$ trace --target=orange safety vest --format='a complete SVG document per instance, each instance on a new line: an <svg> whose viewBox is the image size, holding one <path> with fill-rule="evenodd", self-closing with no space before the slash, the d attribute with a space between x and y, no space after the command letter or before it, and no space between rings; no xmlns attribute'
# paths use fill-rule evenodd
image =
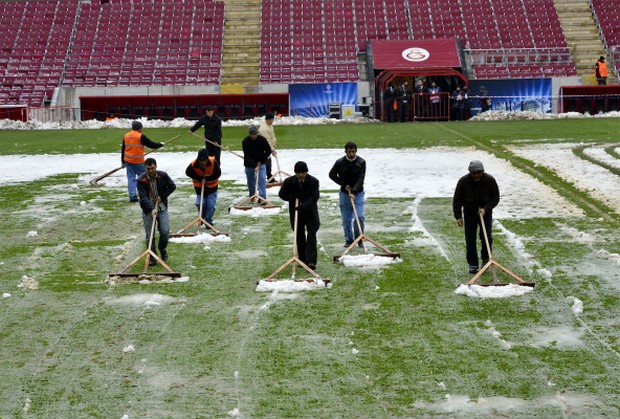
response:
<svg viewBox="0 0 620 419"><path fill-rule="evenodd" d="M215 166L215 156L209 156L208 159L210 163L203 169L195 165L196 160L192 161L192 165L193 169L197 175L202 176L212 176ZM219 183L219 179L214 180L205 182L205 188L215 188ZM200 189L202 186L202 182L192 179L194 187Z"/></svg>
<svg viewBox="0 0 620 419"><path fill-rule="evenodd" d="M125 146L124 159L125 162L133 164L142 164L145 162L144 155L144 145L140 141L142 134L138 131L134 130L124 135L123 140Z"/></svg>
<svg viewBox="0 0 620 419"><path fill-rule="evenodd" d="M600 76L601 77L607 77L607 74L606 63L602 62L599 62L597 63L598 67L598 73Z"/></svg>

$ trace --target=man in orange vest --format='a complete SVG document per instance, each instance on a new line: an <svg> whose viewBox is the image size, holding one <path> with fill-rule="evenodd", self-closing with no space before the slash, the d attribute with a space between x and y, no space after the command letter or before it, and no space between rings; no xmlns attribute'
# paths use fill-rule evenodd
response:
<svg viewBox="0 0 620 419"><path fill-rule="evenodd" d="M600 56L600 57L595 66L595 74L597 81L598 85L606 85L607 74L607 70L604 56Z"/></svg>
<svg viewBox="0 0 620 419"><path fill-rule="evenodd" d="M164 144L152 141L142 133L143 126L141 122L137 121L132 121L132 130L124 135L122 144L121 157L122 167L126 168L128 184L128 193L130 202L138 202L137 187L137 178L145 173L145 157L144 146L154 149L162 148Z"/></svg>
<svg viewBox="0 0 620 419"><path fill-rule="evenodd" d="M200 199L203 186L204 188L201 218L213 226L213 216L216 209L217 193L221 171L219 162L215 156L209 156L208 149L201 149L198 153L197 158L190 163L186 169L186 175L192 179L196 194L196 206L200 212Z"/></svg>

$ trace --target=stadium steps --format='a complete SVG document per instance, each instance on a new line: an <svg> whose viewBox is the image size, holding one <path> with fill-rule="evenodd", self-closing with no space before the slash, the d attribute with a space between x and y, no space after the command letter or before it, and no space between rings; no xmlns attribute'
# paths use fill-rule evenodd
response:
<svg viewBox="0 0 620 419"><path fill-rule="evenodd" d="M261 0L225 0L225 18L221 78L223 91L232 90L237 93L241 85L245 89L251 89L258 86L260 75L260 55L261 17Z"/></svg>
<svg viewBox="0 0 620 419"><path fill-rule="evenodd" d="M555 5L567 42L573 53L573 57L577 71L578 76L582 76L586 85L591 85L596 84L596 80L594 76L594 66L600 55L606 56L605 46L599 34L598 26L593 16L589 0L554 0ZM608 83L616 82L612 77L608 77ZM610 65L608 72L612 72Z"/></svg>

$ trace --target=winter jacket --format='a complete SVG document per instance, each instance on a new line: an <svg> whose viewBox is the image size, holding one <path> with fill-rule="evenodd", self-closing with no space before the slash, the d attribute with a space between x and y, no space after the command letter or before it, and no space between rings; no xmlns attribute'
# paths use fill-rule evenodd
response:
<svg viewBox="0 0 620 419"><path fill-rule="evenodd" d="M489 174L483 173L481 179L476 183L471 174L467 174L459 179L453 197L453 213L456 220L463 218L463 212L466 217L477 217L478 209L483 207L487 215L492 216L492 210L499 203L500 197L499 189L496 180Z"/></svg>
<svg viewBox="0 0 620 419"><path fill-rule="evenodd" d="M279 193L279 197L283 200L289 202L289 211L291 227L294 228L294 224L295 204L297 198L300 201L298 213L299 221L300 225L304 225L309 229L315 231L319 230L320 222L318 211L319 187L319 180L308 174L303 183L300 184L296 176L291 176L285 179Z"/></svg>
<svg viewBox="0 0 620 419"><path fill-rule="evenodd" d="M336 183L341 186L340 190L346 193L346 185L350 186L354 194L363 191L363 186L366 170L366 163L364 159L358 156L353 161L349 161L345 155L336 161L329 173L329 177Z"/></svg>
<svg viewBox="0 0 620 419"><path fill-rule="evenodd" d="M193 160L186 169L186 175L192 179L194 188L197 194L201 194L202 188L202 180L205 179L205 186L204 195L207 196L217 191L221 174L221 170L219 162L212 156L208 157L206 166L203 170L196 164L197 160Z"/></svg>
<svg viewBox="0 0 620 419"><path fill-rule="evenodd" d="M137 188L139 196L140 206L145 214L151 213L154 208L151 196L150 181L147 173L145 173L139 177L137 181ZM177 189L175 184L166 172L160 171L156 171L156 180L158 195L161 200L161 202L167 209L168 205L168 197Z"/></svg>
<svg viewBox="0 0 620 419"><path fill-rule="evenodd" d="M266 138L260 135L258 135L253 141L249 136L245 137L242 142L242 147L244 155L244 167L256 168L259 163L264 165L271 154L271 148Z"/></svg>

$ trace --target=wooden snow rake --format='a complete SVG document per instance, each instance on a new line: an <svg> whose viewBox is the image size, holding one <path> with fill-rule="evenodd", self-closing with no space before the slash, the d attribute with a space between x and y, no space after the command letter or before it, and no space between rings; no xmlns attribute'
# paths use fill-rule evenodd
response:
<svg viewBox="0 0 620 419"><path fill-rule="evenodd" d="M400 257L400 253L392 252L383 245L378 242L365 234L362 229L361 225L355 204L352 194L349 194L349 198L352 206L357 226L360 233L358 237L348 246L342 254L334 256L333 259L334 262L339 262L340 257L344 256L353 249L354 249L356 245L361 245L362 249L365 254L367 253L367 249L365 245L364 241L368 241L372 243L383 251L385 253L372 253L376 256L385 257L389 257L395 259Z"/></svg>
<svg viewBox="0 0 620 419"><path fill-rule="evenodd" d="M192 131L191 135L195 136L209 143L210 144L223 150L229 152L242 159L244 159L244 157L243 156L216 142L196 134Z"/></svg>
<svg viewBox="0 0 620 419"><path fill-rule="evenodd" d="M283 183L282 176L283 173L285 176L293 176L286 172L282 171L280 167L279 160L277 156L278 155L274 155L274 159L276 160L277 170L275 173L273 173L271 177L267 179L267 188L278 186L282 186ZM272 181L272 180L276 180L276 175L279 175L277 181L273 182Z"/></svg>
<svg viewBox="0 0 620 419"><path fill-rule="evenodd" d="M276 205L272 203L267 199L260 196L258 191L259 185L258 186L259 171L258 167L255 171L255 191L253 195L245 198L241 201L231 207L237 209L246 211L255 208L262 208L266 209L271 208L280 208L280 205Z"/></svg>
<svg viewBox="0 0 620 419"><path fill-rule="evenodd" d="M147 279L150 278L165 277L180 278L182 273L175 272L152 250L152 246L154 239L155 226L157 222L157 214L154 214L152 222L150 236L147 250L137 257L126 267L121 271L117 273L108 274L109 279L116 277L125 278ZM148 271L150 259L151 257L156 259L166 271L164 272L150 272ZM143 258L144 258L144 268L143 272L131 273L127 272Z"/></svg>
<svg viewBox="0 0 620 419"><path fill-rule="evenodd" d="M125 166L121 166L107 172L90 180L89 182L91 186L95 187L100 186L98 183L101 180L105 178L122 169ZM178 135L162 143L164 146L167 144L180 137L180 135ZM144 154L145 156L157 150L158 149L152 149L154 150L150 150Z"/></svg>
<svg viewBox="0 0 620 419"><path fill-rule="evenodd" d="M302 261L299 259L297 251L298 212L297 209L294 213L293 246L293 256L290 258L265 279L265 281L272 282L279 281L275 277L284 270L287 266L292 265L292 274L291 279L297 282L314 282L318 280L322 280L326 284L330 282L330 280L326 278L321 278L315 271ZM311 278L306 278L302 279L296 278L296 269L298 265L300 266L312 276ZM295 204L296 209L299 206L299 199L296 199Z"/></svg>
<svg viewBox="0 0 620 419"><path fill-rule="evenodd" d="M497 276L496 267L503 271L517 281L516 285L534 287L536 283L525 281L520 277L493 259L490 245L483 216L479 213L480 222L489 258L488 262L469 280L467 284L470 285L474 284L482 286L506 286L515 283L500 283ZM490 268L493 278L493 283L475 283L482 275L482 274Z"/></svg>
<svg viewBox="0 0 620 419"><path fill-rule="evenodd" d="M170 237L174 238L185 237L192 237L196 236L200 234L200 226L204 224L207 228L211 230L210 234L213 236L225 235L228 236L228 234L223 233L217 229L210 223L205 220L202 216L202 212L204 203L204 194L205 184L203 180L201 187L200 203L199 208L199 216L176 233L170 234ZM197 224L197 229L196 233L188 233L187 230L191 227Z"/></svg>

